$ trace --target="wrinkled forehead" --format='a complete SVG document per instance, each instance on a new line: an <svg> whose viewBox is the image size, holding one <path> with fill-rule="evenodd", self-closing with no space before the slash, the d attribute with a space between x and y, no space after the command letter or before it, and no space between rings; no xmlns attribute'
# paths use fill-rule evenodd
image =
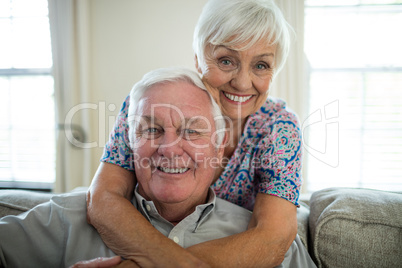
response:
<svg viewBox="0 0 402 268"><path fill-rule="evenodd" d="M142 117L147 120L170 121L175 123L180 122L204 121L213 124L212 106L207 92L197 88L171 88L166 90L161 87L154 87L146 91L139 101L134 115Z"/></svg>

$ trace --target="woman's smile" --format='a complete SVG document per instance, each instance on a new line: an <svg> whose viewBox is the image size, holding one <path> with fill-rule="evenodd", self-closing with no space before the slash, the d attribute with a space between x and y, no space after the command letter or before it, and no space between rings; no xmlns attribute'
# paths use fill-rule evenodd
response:
<svg viewBox="0 0 402 268"><path fill-rule="evenodd" d="M241 105L250 102L254 95L242 95L230 93L223 91L221 91L223 96L225 97L227 101L232 103L234 104Z"/></svg>

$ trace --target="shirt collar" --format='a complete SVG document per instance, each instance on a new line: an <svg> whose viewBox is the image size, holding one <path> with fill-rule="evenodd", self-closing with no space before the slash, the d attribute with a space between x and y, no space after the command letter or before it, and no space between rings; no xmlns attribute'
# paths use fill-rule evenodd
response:
<svg viewBox="0 0 402 268"><path fill-rule="evenodd" d="M134 192L135 196L133 199L135 207L153 224L155 220L159 224L170 225L173 229L173 224L164 219L158 212L155 206L153 201L148 201L143 197L139 194L138 189L138 184ZM198 205L193 213L187 216L183 221L186 220L186 221L190 220L192 224L195 224L195 228L194 231L196 231L199 226L203 223L207 216L211 213L215 206L216 196L213 190L209 187L208 196L208 201L204 204Z"/></svg>

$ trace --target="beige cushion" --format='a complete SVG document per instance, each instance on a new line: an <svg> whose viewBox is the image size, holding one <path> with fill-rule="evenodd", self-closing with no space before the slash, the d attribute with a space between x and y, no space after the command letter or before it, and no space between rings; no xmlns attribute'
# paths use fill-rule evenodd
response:
<svg viewBox="0 0 402 268"><path fill-rule="evenodd" d="M310 211L309 226L311 235L310 252L318 267L402 267L402 194L364 189L334 188L320 191L313 194L310 201Z"/></svg>

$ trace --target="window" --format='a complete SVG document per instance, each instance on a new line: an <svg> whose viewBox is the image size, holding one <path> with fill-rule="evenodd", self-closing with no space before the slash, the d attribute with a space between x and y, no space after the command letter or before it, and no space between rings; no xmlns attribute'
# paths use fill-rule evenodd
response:
<svg viewBox="0 0 402 268"><path fill-rule="evenodd" d="M0 34L1 38L0 47L0 187L51 188L55 178L55 119L53 79L51 75L52 59L47 0L0 0Z"/></svg>
<svg viewBox="0 0 402 268"><path fill-rule="evenodd" d="M310 66L310 115L304 125L304 131L308 161L306 166L308 179L307 190L311 192L328 187L359 187L398 191L402 191L402 39L399 29L402 24L402 1L383 0L379 1L369 0L352 1L306 0L305 27L305 50Z"/></svg>

